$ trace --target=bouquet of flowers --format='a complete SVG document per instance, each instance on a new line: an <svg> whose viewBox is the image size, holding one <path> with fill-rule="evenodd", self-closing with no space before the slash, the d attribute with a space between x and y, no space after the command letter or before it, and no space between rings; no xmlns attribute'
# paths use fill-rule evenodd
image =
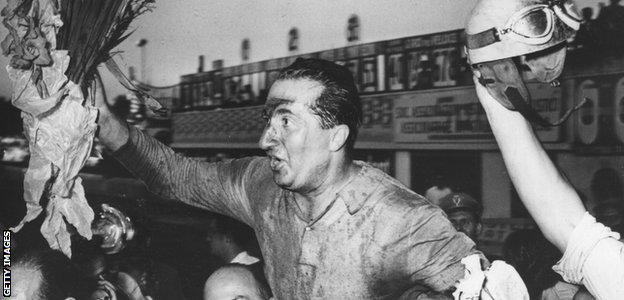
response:
<svg viewBox="0 0 624 300"><path fill-rule="evenodd" d="M3 24L10 32L0 45L4 55L12 57L7 68L12 85L12 104L21 110L25 135L29 142L30 159L24 180L24 196L27 206L26 216L13 230L18 230L26 223L36 218L45 208L46 216L41 228L41 232L52 248L59 249L71 257L71 245L67 222L75 227L80 235L90 239L92 235L91 226L94 214L87 202L78 173L90 154L96 129L97 108L93 107L95 94L98 64L116 65L111 57L111 51L129 35L125 33L132 21L152 8L153 0L9 0L1 13ZM135 89L143 98L147 95L143 92Z"/></svg>

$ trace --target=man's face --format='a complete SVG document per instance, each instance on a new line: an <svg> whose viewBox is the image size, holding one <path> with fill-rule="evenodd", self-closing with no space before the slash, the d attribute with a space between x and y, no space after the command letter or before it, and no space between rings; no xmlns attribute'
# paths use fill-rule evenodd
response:
<svg viewBox="0 0 624 300"><path fill-rule="evenodd" d="M265 151L270 159L270 167L273 173L273 179L281 187L292 191L305 192L319 187L325 178L331 152L329 148L330 135L331 129L321 129L319 117L310 109L325 88L318 82L306 79L289 79L276 81L270 89L265 107L268 122L259 143L260 148Z"/></svg>
<svg viewBox="0 0 624 300"><path fill-rule="evenodd" d="M475 242L481 230L481 224L477 222L476 218L471 212L465 211L455 211L448 214L449 219L457 231L463 232Z"/></svg>

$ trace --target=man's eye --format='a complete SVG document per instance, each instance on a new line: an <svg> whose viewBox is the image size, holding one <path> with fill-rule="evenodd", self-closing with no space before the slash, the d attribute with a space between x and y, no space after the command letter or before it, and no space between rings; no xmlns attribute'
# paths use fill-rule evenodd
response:
<svg viewBox="0 0 624 300"><path fill-rule="evenodd" d="M289 125L289 121L288 118L284 117L282 119L282 124L286 126Z"/></svg>

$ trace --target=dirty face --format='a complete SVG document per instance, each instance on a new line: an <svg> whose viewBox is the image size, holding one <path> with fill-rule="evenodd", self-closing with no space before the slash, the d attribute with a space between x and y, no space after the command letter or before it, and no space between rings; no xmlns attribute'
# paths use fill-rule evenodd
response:
<svg viewBox="0 0 624 300"><path fill-rule="evenodd" d="M316 81L303 78L301 79L286 79L275 82L269 92L265 109L266 126L259 142L259 147L266 152L270 160L270 165L274 181L281 187L292 191L303 192L316 189L323 183L328 170L331 151L329 147L330 139L330 129L323 129L318 115L313 112L312 108L324 89L323 85Z"/></svg>
<svg viewBox="0 0 624 300"><path fill-rule="evenodd" d="M475 216L471 213L466 211L461 210L459 211L455 211L448 214L448 218L454 226L456 230L464 233L474 241L476 241L481 230L481 224L476 220Z"/></svg>

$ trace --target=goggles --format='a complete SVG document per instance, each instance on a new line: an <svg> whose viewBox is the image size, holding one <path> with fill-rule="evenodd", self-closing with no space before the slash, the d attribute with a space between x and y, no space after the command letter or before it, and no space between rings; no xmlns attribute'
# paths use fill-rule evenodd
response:
<svg viewBox="0 0 624 300"><path fill-rule="evenodd" d="M508 20L503 28L498 28L494 27L484 31L467 36L467 47L470 49L476 49L485 47L494 43L499 42L504 38L531 45L539 45L544 44L550 41L555 31L555 16L565 24L574 30L578 30L581 22L580 18L573 9L571 3L559 3L562 1L553 1L556 3L550 4L539 4L528 6L514 13Z"/></svg>

